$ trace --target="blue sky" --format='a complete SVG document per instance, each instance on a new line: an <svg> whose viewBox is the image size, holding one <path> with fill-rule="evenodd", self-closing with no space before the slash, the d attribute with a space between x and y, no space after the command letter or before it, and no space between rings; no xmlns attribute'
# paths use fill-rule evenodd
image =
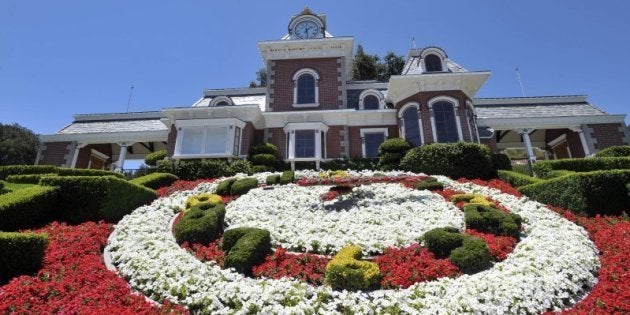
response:
<svg viewBox="0 0 630 315"><path fill-rule="evenodd" d="M519 67L526 96L546 95L587 94L591 102L609 113L628 114L630 106L626 92L630 90L630 1L327 1L65 1L1 0L0 5L0 123L20 123L40 134L54 133L72 121L72 113L125 112L130 84L135 86L130 111L158 110L165 107L189 106L202 95L203 88L245 87L263 63L256 45L259 40L279 39L285 34L290 16L299 12L307 5L315 12L327 14L329 32L337 36L354 36L356 44L362 44L367 52L383 55L390 50L405 56L414 36L418 47L433 45L444 48L451 59L470 70L492 70L492 76L479 93L479 97L521 96L514 68Z"/></svg>

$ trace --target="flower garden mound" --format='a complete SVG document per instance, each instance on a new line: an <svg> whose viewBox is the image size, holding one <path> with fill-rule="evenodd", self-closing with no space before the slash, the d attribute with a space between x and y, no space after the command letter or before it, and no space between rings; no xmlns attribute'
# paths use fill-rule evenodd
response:
<svg viewBox="0 0 630 315"><path fill-rule="evenodd" d="M341 196L334 202L322 202L319 197L333 186L312 186L306 187L294 185L277 186L272 189L257 188L231 202L226 208L226 223L231 228L242 226L250 226L266 229L271 232L273 245L296 251L334 253L348 244L360 245L366 253L382 252L385 248L395 246L407 246L413 243L427 231L435 228L449 226L462 230L464 225L463 213L451 203L446 201L440 196L425 190L421 191L406 188L399 184L375 183L354 188L350 194ZM348 205L347 209L335 209L334 204Z"/></svg>
<svg viewBox="0 0 630 315"><path fill-rule="evenodd" d="M520 242L509 256L488 270L455 278L442 278L435 281L417 283L405 289L348 292L332 290L329 286L314 286L290 279L253 279L230 270L224 270L213 262L201 262L177 245L168 224L189 195L202 192L214 192L216 184L202 184L193 191L175 193L171 197L158 199L150 205L139 208L119 222L114 233L110 236L108 248L119 271L133 287L157 301L168 299L188 306L191 310L221 314L235 312L290 313L351 313L368 314L390 312L430 314L443 313L537 313L569 307L578 301L597 281L595 274L599 267L597 250L584 230L538 203L470 183L460 184L443 177L437 178L449 188L469 193L479 193L492 198L508 209L524 218L524 232ZM384 228L395 230L400 223L389 223ZM333 230L331 234L341 238L339 230ZM298 176L312 176L312 172L304 172ZM292 195L285 195L285 199L292 199Z"/></svg>

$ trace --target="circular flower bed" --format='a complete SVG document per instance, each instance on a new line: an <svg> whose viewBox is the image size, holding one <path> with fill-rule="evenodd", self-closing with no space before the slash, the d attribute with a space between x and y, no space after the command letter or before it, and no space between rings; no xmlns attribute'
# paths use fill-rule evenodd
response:
<svg viewBox="0 0 630 315"><path fill-rule="evenodd" d="M114 262L133 287L156 300L170 299L186 305L192 310L202 310L214 313L227 313L236 310L270 313L300 312L361 313L401 312L406 313L537 313L548 310L556 310L573 305L596 281L595 274L599 266L596 249L584 230L540 204L471 183L456 183L444 177L437 177L448 188L469 193L478 193L497 201L508 210L523 217L524 232L520 242L504 261L497 263L489 270L456 278L441 278L435 281L416 283L405 289L346 292L333 290L327 286L314 286L290 279L252 279L228 269L222 269L213 262L202 263L177 245L168 224L189 195L202 192L214 192L217 184L201 184L193 191L179 192L168 198L159 199L149 206L141 207L119 222L115 231L110 237L108 247ZM389 222L382 228L390 230L404 229L399 222ZM349 175L364 178L372 176L369 172ZM302 177L315 177L311 171L297 174ZM284 199L292 199L293 195L285 194ZM258 181L263 183L265 175L261 175ZM304 240L302 246L309 246L308 240ZM323 190L313 196L318 199ZM260 206L252 200L250 206ZM389 185L382 185L383 189L389 189ZM278 236L277 242L284 241Z"/></svg>

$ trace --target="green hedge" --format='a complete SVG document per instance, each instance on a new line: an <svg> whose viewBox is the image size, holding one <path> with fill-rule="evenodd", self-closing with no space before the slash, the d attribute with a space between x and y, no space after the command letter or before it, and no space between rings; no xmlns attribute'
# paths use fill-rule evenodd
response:
<svg viewBox="0 0 630 315"><path fill-rule="evenodd" d="M458 247L462 246L463 240L463 235L459 233L458 229L451 227L447 227L445 228L436 228L429 231L424 234L423 239L426 245L427 249L433 253L437 258L443 258L448 257L453 250Z"/></svg>
<svg viewBox="0 0 630 315"><path fill-rule="evenodd" d="M59 168L57 174L60 176L114 176L122 179L126 179L125 178L124 174L105 170L89 169L81 169L63 168Z"/></svg>
<svg viewBox="0 0 630 315"><path fill-rule="evenodd" d="M492 266L492 257L488 247L485 242L481 239L467 235L466 234L463 238L462 246L453 250L449 256L449 260L463 272L467 274L471 274L488 269Z"/></svg>
<svg viewBox="0 0 630 315"><path fill-rule="evenodd" d="M221 204L214 205L209 203L202 203L191 208L178 223L175 227L174 232L176 240L179 244L186 242L206 245L216 240L220 235L223 230L225 211L225 207Z"/></svg>
<svg viewBox="0 0 630 315"><path fill-rule="evenodd" d="M520 187L519 191L525 195L540 202L564 208L583 215L608 214L615 215L619 214L624 210L630 209L630 199L626 186L630 181L630 170L609 170L605 171L583 172L547 180L540 183Z"/></svg>
<svg viewBox="0 0 630 315"><path fill-rule="evenodd" d="M238 179L234 178L230 178L222 181L218 183L216 190L216 194L225 196L230 194L230 189L232 185Z"/></svg>
<svg viewBox="0 0 630 315"><path fill-rule="evenodd" d="M231 162L228 166L228 174L232 175L240 173L247 174L251 174L252 172L252 165L250 161L243 159L236 159Z"/></svg>
<svg viewBox="0 0 630 315"><path fill-rule="evenodd" d="M167 151L165 150L160 150L147 154L145 157L145 164L151 166L156 166L157 162L166 158L167 156Z"/></svg>
<svg viewBox="0 0 630 315"><path fill-rule="evenodd" d="M471 203L464 206L464 210L466 227L479 231L502 236L509 236L519 238L521 218L517 214L505 213L493 207Z"/></svg>
<svg viewBox="0 0 630 315"><path fill-rule="evenodd" d="M500 170L507 170L511 171L512 167L511 160L508 155L500 153L494 153L492 156L495 169Z"/></svg>
<svg viewBox="0 0 630 315"><path fill-rule="evenodd" d="M257 187L258 185L258 180L255 178L242 178L244 179L239 179L234 182L233 183L230 188L230 194L233 195L241 195L245 194L250 190Z"/></svg>
<svg viewBox="0 0 630 315"><path fill-rule="evenodd" d="M291 183L293 183L295 180L295 172L290 170L286 171L284 171L281 175L280 180L280 184L285 185Z"/></svg>
<svg viewBox="0 0 630 315"><path fill-rule="evenodd" d="M46 246L48 242L48 238L45 234L23 233L0 232L0 285L6 282L15 276L23 274L32 274L37 272L41 267Z"/></svg>
<svg viewBox="0 0 630 315"><path fill-rule="evenodd" d="M542 181L542 179L529 176L524 174L506 170L498 170L497 172L498 178L514 187L518 187L531 184L537 183Z"/></svg>
<svg viewBox="0 0 630 315"><path fill-rule="evenodd" d="M275 155L269 154L257 154L250 157L251 162L255 165L272 166L276 165L277 163L277 159Z"/></svg>
<svg viewBox="0 0 630 315"><path fill-rule="evenodd" d="M139 206L146 204L157 198L157 193L153 190L137 185L116 177L107 176L103 177L89 176L69 176L65 177L43 177L39 185L60 187L59 196L59 215L61 219L74 223L88 221L105 220L111 222L116 222Z"/></svg>
<svg viewBox="0 0 630 315"><path fill-rule="evenodd" d="M379 267L375 262L361 261L362 253L361 247L354 245L350 245L341 249L333 259L328 262L325 271L325 282L329 284L334 290L363 290L377 287L379 282L382 277Z"/></svg>
<svg viewBox="0 0 630 315"><path fill-rule="evenodd" d="M38 174L16 175L9 175L6 180L6 181L11 183L28 184L38 184L40 180L43 176L54 176L58 175L54 173L52 174Z"/></svg>
<svg viewBox="0 0 630 315"><path fill-rule="evenodd" d="M560 177L577 173L578 172L567 170L554 170L548 172L546 178L544 179L550 179Z"/></svg>
<svg viewBox="0 0 630 315"><path fill-rule="evenodd" d="M405 139L401 138L392 138L384 141L379 147L379 168L385 170L400 169L400 164L401 160L405 155L413 146Z"/></svg>
<svg viewBox="0 0 630 315"><path fill-rule="evenodd" d="M272 175L267 176L266 180L266 184L268 185L272 185L279 184L280 182L280 175L276 174Z"/></svg>
<svg viewBox="0 0 630 315"><path fill-rule="evenodd" d="M9 165L7 166L0 166L0 179L4 180L10 175L17 175L38 174L57 173L59 168L55 166L45 165Z"/></svg>
<svg viewBox="0 0 630 315"><path fill-rule="evenodd" d="M612 146L604 149L595 154L595 157L630 157L630 146L626 145L627 146Z"/></svg>
<svg viewBox="0 0 630 315"><path fill-rule="evenodd" d="M130 180L129 182L138 185L146 187L153 189L157 189L159 188L168 186L179 179L178 177L172 174L166 173L153 173L147 175Z"/></svg>
<svg viewBox="0 0 630 315"><path fill-rule="evenodd" d="M547 178L549 172L555 170L568 170L578 172L586 172L602 170L623 169L630 169L630 157L604 157L600 158L580 158L572 159L550 160L539 161L533 165L533 169L537 177Z"/></svg>
<svg viewBox="0 0 630 315"><path fill-rule="evenodd" d="M495 173L494 165L491 152L487 146L478 144L461 142L454 144L436 143L410 149L400 163L403 170L434 175L444 175L453 178L478 178L487 179L493 177Z"/></svg>
<svg viewBox="0 0 630 315"><path fill-rule="evenodd" d="M278 151L277 146L271 143L263 143L251 147L249 154L251 156L257 155L260 154L266 154L270 155L277 156Z"/></svg>
<svg viewBox="0 0 630 315"><path fill-rule="evenodd" d="M58 193L59 189L55 187L48 187L35 186L18 190L6 194L0 195L0 230L9 231L32 227L37 224L47 222L53 215L53 211L57 210Z"/></svg>
<svg viewBox="0 0 630 315"><path fill-rule="evenodd" d="M251 274L252 267L264 261L266 255L271 252L271 240L269 231L261 229L245 227L241 227L225 231L223 238L222 248L226 253L224 263L224 268L233 268L237 271L246 274Z"/></svg>
<svg viewBox="0 0 630 315"><path fill-rule="evenodd" d="M418 190L441 190L444 188L443 184L437 181L438 180L432 177L429 177L416 183L414 187Z"/></svg>
<svg viewBox="0 0 630 315"><path fill-rule="evenodd" d="M253 165L249 161L241 159L234 160L230 165L226 160L218 159L196 160L185 160L179 161L168 159L157 161L157 171L160 172L173 174L183 180L190 180L210 178L216 178L226 176L231 176L237 173L244 173L248 174L252 172Z"/></svg>

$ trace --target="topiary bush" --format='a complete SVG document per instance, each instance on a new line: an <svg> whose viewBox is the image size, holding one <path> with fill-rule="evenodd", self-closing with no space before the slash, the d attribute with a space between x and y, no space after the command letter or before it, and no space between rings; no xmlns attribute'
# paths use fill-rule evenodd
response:
<svg viewBox="0 0 630 315"><path fill-rule="evenodd" d="M244 179L239 179L237 180L231 185L230 190L230 194L233 195L241 195L245 194L250 190L257 187L258 185L258 180L255 178L242 178Z"/></svg>
<svg viewBox="0 0 630 315"><path fill-rule="evenodd" d="M492 156L494 167L495 169L500 170L506 170L511 171L512 167L511 160L508 155L501 153L493 153Z"/></svg>
<svg viewBox="0 0 630 315"><path fill-rule="evenodd" d="M249 154L252 156L260 154L266 154L270 155L277 156L278 151L277 146L271 143L263 143L251 147Z"/></svg>
<svg viewBox="0 0 630 315"><path fill-rule="evenodd" d="M234 175L240 173L247 174L251 174L252 172L252 164L248 161L244 159L236 159L231 162L228 166L227 170L230 175Z"/></svg>
<svg viewBox="0 0 630 315"><path fill-rule="evenodd" d="M171 173L183 180L189 180L213 178L232 175L231 171L226 161L218 159L198 160L185 160L179 161L168 159L157 161L157 171L164 173Z"/></svg>
<svg viewBox="0 0 630 315"><path fill-rule="evenodd" d="M269 231L262 229L243 227L226 230L223 237L222 249L225 251L224 268L233 268L237 271L251 276L252 267L264 261L266 255L271 252L271 240Z"/></svg>
<svg viewBox="0 0 630 315"><path fill-rule="evenodd" d="M147 154L144 161L146 165L152 166L156 166L157 162L166 158L168 154L166 150L160 150Z"/></svg>
<svg viewBox="0 0 630 315"><path fill-rule="evenodd" d="M550 160L539 161L533 165L533 169L537 177L547 178L550 171L557 170L566 170L578 172L586 172L603 170L624 169L630 169L630 157L603 157L599 158L580 158L572 159Z"/></svg>
<svg viewBox="0 0 630 315"><path fill-rule="evenodd" d="M199 203L191 207L189 211L185 212L182 218L174 228L174 232L177 243L188 242L192 244L202 244L206 245L218 239L223 231L225 212L225 208L222 203L214 204L206 202L204 203Z"/></svg>
<svg viewBox="0 0 630 315"><path fill-rule="evenodd" d="M280 177L280 184L285 185L291 183L293 183L295 180L295 172L290 170L287 170L282 173Z"/></svg>
<svg viewBox="0 0 630 315"><path fill-rule="evenodd" d="M437 181L437 179L431 177L427 177L429 178L423 180L416 183L414 187L418 190L441 190L444 188L443 184Z"/></svg>
<svg viewBox="0 0 630 315"><path fill-rule="evenodd" d="M41 267L46 246L48 242L48 238L45 234L23 233L0 232L0 267L0 285L6 282L16 275L33 273L37 272Z"/></svg>
<svg viewBox="0 0 630 315"><path fill-rule="evenodd" d="M157 198L157 194L154 190L131 183L118 177L106 176L58 176L54 177L43 177L40 181L40 185L47 186L59 186L59 211L55 217L73 223L103 220L114 223L141 205L147 204Z"/></svg>
<svg viewBox="0 0 630 315"><path fill-rule="evenodd" d="M327 263L325 274L325 281L334 289L340 290L344 289L349 290L359 290L372 288L377 286L381 278L380 269L376 263L360 260L362 256L361 247L353 245L342 248L332 260Z"/></svg>
<svg viewBox="0 0 630 315"><path fill-rule="evenodd" d="M172 174L166 173L153 173L147 175L130 180L129 182L138 185L153 189L157 189L159 188L168 186L179 179L178 177Z"/></svg>
<svg viewBox="0 0 630 315"><path fill-rule="evenodd" d="M472 229L483 232L491 233L495 235L508 236L519 238L520 230L520 224L521 220L519 215L505 213L491 206L484 205L480 204L470 203L464 206L464 210L466 227Z"/></svg>
<svg viewBox="0 0 630 315"><path fill-rule="evenodd" d="M37 184L43 176L57 176L57 174L53 173L51 174L38 174L16 175L9 175L6 180L6 181L11 183L30 184Z"/></svg>
<svg viewBox="0 0 630 315"><path fill-rule="evenodd" d="M617 215L630 208L630 199L626 186L630 181L630 170L603 170L605 171L582 172L551 179L518 188L521 193L536 201L568 209L578 214L592 216L597 214L608 215Z"/></svg>
<svg viewBox="0 0 630 315"><path fill-rule="evenodd" d="M58 168L57 174L60 176L112 176L120 178L125 179L124 174L105 170L91 169L82 169L62 168Z"/></svg>
<svg viewBox="0 0 630 315"><path fill-rule="evenodd" d="M257 154L250 157L251 162L255 165L271 166L271 167L277 164L277 159L275 155L269 154Z"/></svg>
<svg viewBox="0 0 630 315"><path fill-rule="evenodd" d="M237 179L235 178L230 178L222 181L218 183L216 190L216 194L220 195L225 196L230 194L230 189L232 185Z"/></svg>
<svg viewBox="0 0 630 315"><path fill-rule="evenodd" d="M53 216L53 211L57 210L57 204L59 188L53 187L48 187L35 186L18 190L6 194L0 195L0 230L7 231L15 231L20 229L29 228L41 223L48 222Z"/></svg>
<svg viewBox="0 0 630 315"><path fill-rule="evenodd" d="M423 239L428 250L432 252L437 258L445 258L449 256L452 250L461 246L463 242L463 236L456 228L450 227L443 228L436 228L429 231L424 234Z"/></svg>
<svg viewBox="0 0 630 315"><path fill-rule="evenodd" d="M449 256L449 260L463 272L467 274L471 274L488 269L492 266L492 257L490 254L489 248L483 240L466 234L463 238L462 246L453 250Z"/></svg>
<svg viewBox="0 0 630 315"><path fill-rule="evenodd" d="M624 146L612 146L604 149L595 154L595 157L630 157L630 146L626 145Z"/></svg>
<svg viewBox="0 0 630 315"><path fill-rule="evenodd" d="M542 179L511 171L503 170L498 170L497 173L498 178L514 187L518 187L527 185L537 183L542 181Z"/></svg>
<svg viewBox="0 0 630 315"><path fill-rule="evenodd" d="M275 175L271 175L267 176L266 180L266 184L268 185L272 185L279 184L280 182L280 175L274 174Z"/></svg>
<svg viewBox="0 0 630 315"><path fill-rule="evenodd" d="M39 174L49 174L53 173L57 175L59 167L48 165L8 165L6 166L0 166L0 179L4 180L10 175L16 175Z"/></svg>
<svg viewBox="0 0 630 315"><path fill-rule="evenodd" d="M392 138L384 141L379 147L379 168L385 170L400 169L400 164L401 160L405 155L413 146L405 139L401 138Z"/></svg>
<svg viewBox="0 0 630 315"><path fill-rule="evenodd" d="M414 148L408 151L400 163L403 170L419 173L424 173L434 175L444 175L453 178L478 178L487 179L492 177L495 173L492 157L490 150L487 146L479 144L460 142L455 144L436 143Z"/></svg>
<svg viewBox="0 0 630 315"><path fill-rule="evenodd" d="M554 170L548 172L545 179L548 179L560 177L577 173L578 172L566 170Z"/></svg>

